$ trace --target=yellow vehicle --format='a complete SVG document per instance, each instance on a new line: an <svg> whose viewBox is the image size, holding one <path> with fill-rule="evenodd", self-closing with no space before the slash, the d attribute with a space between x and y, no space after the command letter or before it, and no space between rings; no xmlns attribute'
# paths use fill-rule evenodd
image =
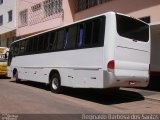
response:
<svg viewBox="0 0 160 120"><path fill-rule="evenodd" d="M7 62L9 49L6 47L0 47L0 76L6 77L7 75Z"/></svg>

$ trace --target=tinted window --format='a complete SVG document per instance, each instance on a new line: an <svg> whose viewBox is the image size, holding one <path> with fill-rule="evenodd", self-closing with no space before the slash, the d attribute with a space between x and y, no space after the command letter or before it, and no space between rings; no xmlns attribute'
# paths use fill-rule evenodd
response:
<svg viewBox="0 0 160 120"><path fill-rule="evenodd" d="M82 48L84 35L84 28L83 24L79 24L79 28L78 39L78 48Z"/></svg>
<svg viewBox="0 0 160 120"><path fill-rule="evenodd" d="M104 32L105 24L103 23L105 23L104 19L99 18L99 19L94 20L93 23L93 38L92 43L93 45L97 45L101 44L103 39L104 39Z"/></svg>
<svg viewBox="0 0 160 120"><path fill-rule="evenodd" d="M49 35L49 33L45 33L43 38L44 38L43 50L46 51L48 48Z"/></svg>
<svg viewBox="0 0 160 120"><path fill-rule="evenodd" d="M56 33L57 32L53 31L51 32L50 33L49 44L48 48L49 46L49 50L54 50L55 46L53 45L55 45L56 37Z"/></svg>
<svg viewBox="0 0 160 120"><path fill-rule="evenodd" d="M14 49L15 47L14 52L14 56L17 56L19 52L19 42L16 42L14 45Z"/></svg>
<svg viewBox="0 0 160 120"><path fill-rule="evenodd" d="M120 15L117 14L116 16L117 20L117 31L119 34L121 36L129 38L135 40L146 42L149 40L149 26L146 24L142 22L135 19Z"/></svg>
<svg viewBox="0 0 160 120"><path fill-rule="evenodd" d="M104 42L104 38L105 26L105 17L99 17L88 21L83 24L80 24L79 36L79 40L78 47L81 47L82 45L82 40L83 42L83 47L95 47L102 46Z"/></svg>
<svg viewBox="0 0 160 120"><path fill-rule="evenodd" d="M20 48L19 46L20 50L19 55L24 54L25 53L26 45L26 41L24 40L22 41L20 41Z"/></svg>
<svg viewBox="0 0 160 120"><path fill-rule="evenodd" d="M34 53L38 51L37 50L38 45L37 47L39 37L38 36L34 36L36 37L33 37L32 41L33 39L33 51Z"/></svg>
<svg viewBox="0 0 160 120"><path fill-rule="evenodd" d="M43 34L41 34L40 36L39 34L38 45L38 52L39 52L43 51L44 47L44 39L45 39Z"/></svg>
<svg viewBox="0 0 160 120"><path fill-rule="evenodd" d="M29 54L33 53L33 52L35 48L33 47L34 43L34 37L30 37L32 38L27 38L26 41L26 50L25 54Z"/></svg>
<svg viewBox="0 0 160 120"><path fill-rule="evenodd" d="M31 53L33 52L33 50L34 38L33 37L29 39L28 44L28 50L29 48L28 52Z"/></svg>
<svg viewBox="0 0 160 120"><path fill-rule="evenodd" d="M65 47L66 48L70 49L74 49L76 44L77 36L77 25L72 25L74 26L70 26L66 33Z"/></svg>
<svg viewBox="0 0 160 120"><path fill-rule="evenodd" d="M44 33L28 38L27 38L24 40L18 41L12 45L14 49L14 54L19 55L36 54L45 52L49 52L63 50L79 49L84 48L98 47L103 46L104 41L105 25L105 16L101 16L103 17L99 17L72 25L62 28L52 31Z"/></svg>
<svg viewBox="0 0 160 120"><path fill-rule="evenodd" d="M91 45L92 37L93 33L92 35L92 29L93 31L92 27L93 27L92 21L89 21L85 23L85 38L84 42L85 46L87 46Z"/></svg>
<svg viewBox="0 0 160 120"><path fill-rule="evenodd" d="M62 50L64 47L64 30L62 29L58 31L57 35L57 39L56 50Z"/></svg>

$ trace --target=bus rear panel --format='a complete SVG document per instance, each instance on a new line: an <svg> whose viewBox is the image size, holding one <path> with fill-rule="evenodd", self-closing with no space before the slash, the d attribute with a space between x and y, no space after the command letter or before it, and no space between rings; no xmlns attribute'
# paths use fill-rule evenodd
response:
<svg viewBox="0 0 160 120"><path fill-rule="evenodd" d="M119 14L115 14L116 21L115 30L113 30L111 34L112 34L114 43L111 46L115 49L110 51L112 55L110 58L106 53L106 58L108 59L108 63L107 68L108 66L108 71L105 72L106 79L110 79L109 83L106 82L106 87L146 87L149 83L149 73L150 53L150 46L149 29L149 25L143 22L136 19ZM106 49L109 51L110 49L111 48Z"/></svg>

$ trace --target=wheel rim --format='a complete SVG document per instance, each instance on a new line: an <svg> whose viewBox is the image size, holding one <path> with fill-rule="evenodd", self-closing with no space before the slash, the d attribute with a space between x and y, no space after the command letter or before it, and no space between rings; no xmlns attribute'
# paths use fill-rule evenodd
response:
<svg viewBox="0 0 160 120"><path fill-rule="evenodd" d="M58 84L58 79L57 78L53 78L52 83L52 87L54 90L58 89L59 83Z"/></svg>

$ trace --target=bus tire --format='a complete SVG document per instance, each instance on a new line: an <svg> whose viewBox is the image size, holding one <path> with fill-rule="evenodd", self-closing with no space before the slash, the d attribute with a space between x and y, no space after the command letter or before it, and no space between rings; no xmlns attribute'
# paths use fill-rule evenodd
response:
<svg viewBox="0 0 160 120"><path fill-rule="evenodd" d="M14 78L16 82L16 83L20 83L21 81L18 77L18 72L16 70L16 72L13 77L14 77Z"/></svg>
<svg viewBox="0 0 160 120"><path fill-rule="evenodd" d="M49 82L51 92L59 94L62 92L62 89L60 75L58 73L54 73L50 78L50 84Z"/></svg>

